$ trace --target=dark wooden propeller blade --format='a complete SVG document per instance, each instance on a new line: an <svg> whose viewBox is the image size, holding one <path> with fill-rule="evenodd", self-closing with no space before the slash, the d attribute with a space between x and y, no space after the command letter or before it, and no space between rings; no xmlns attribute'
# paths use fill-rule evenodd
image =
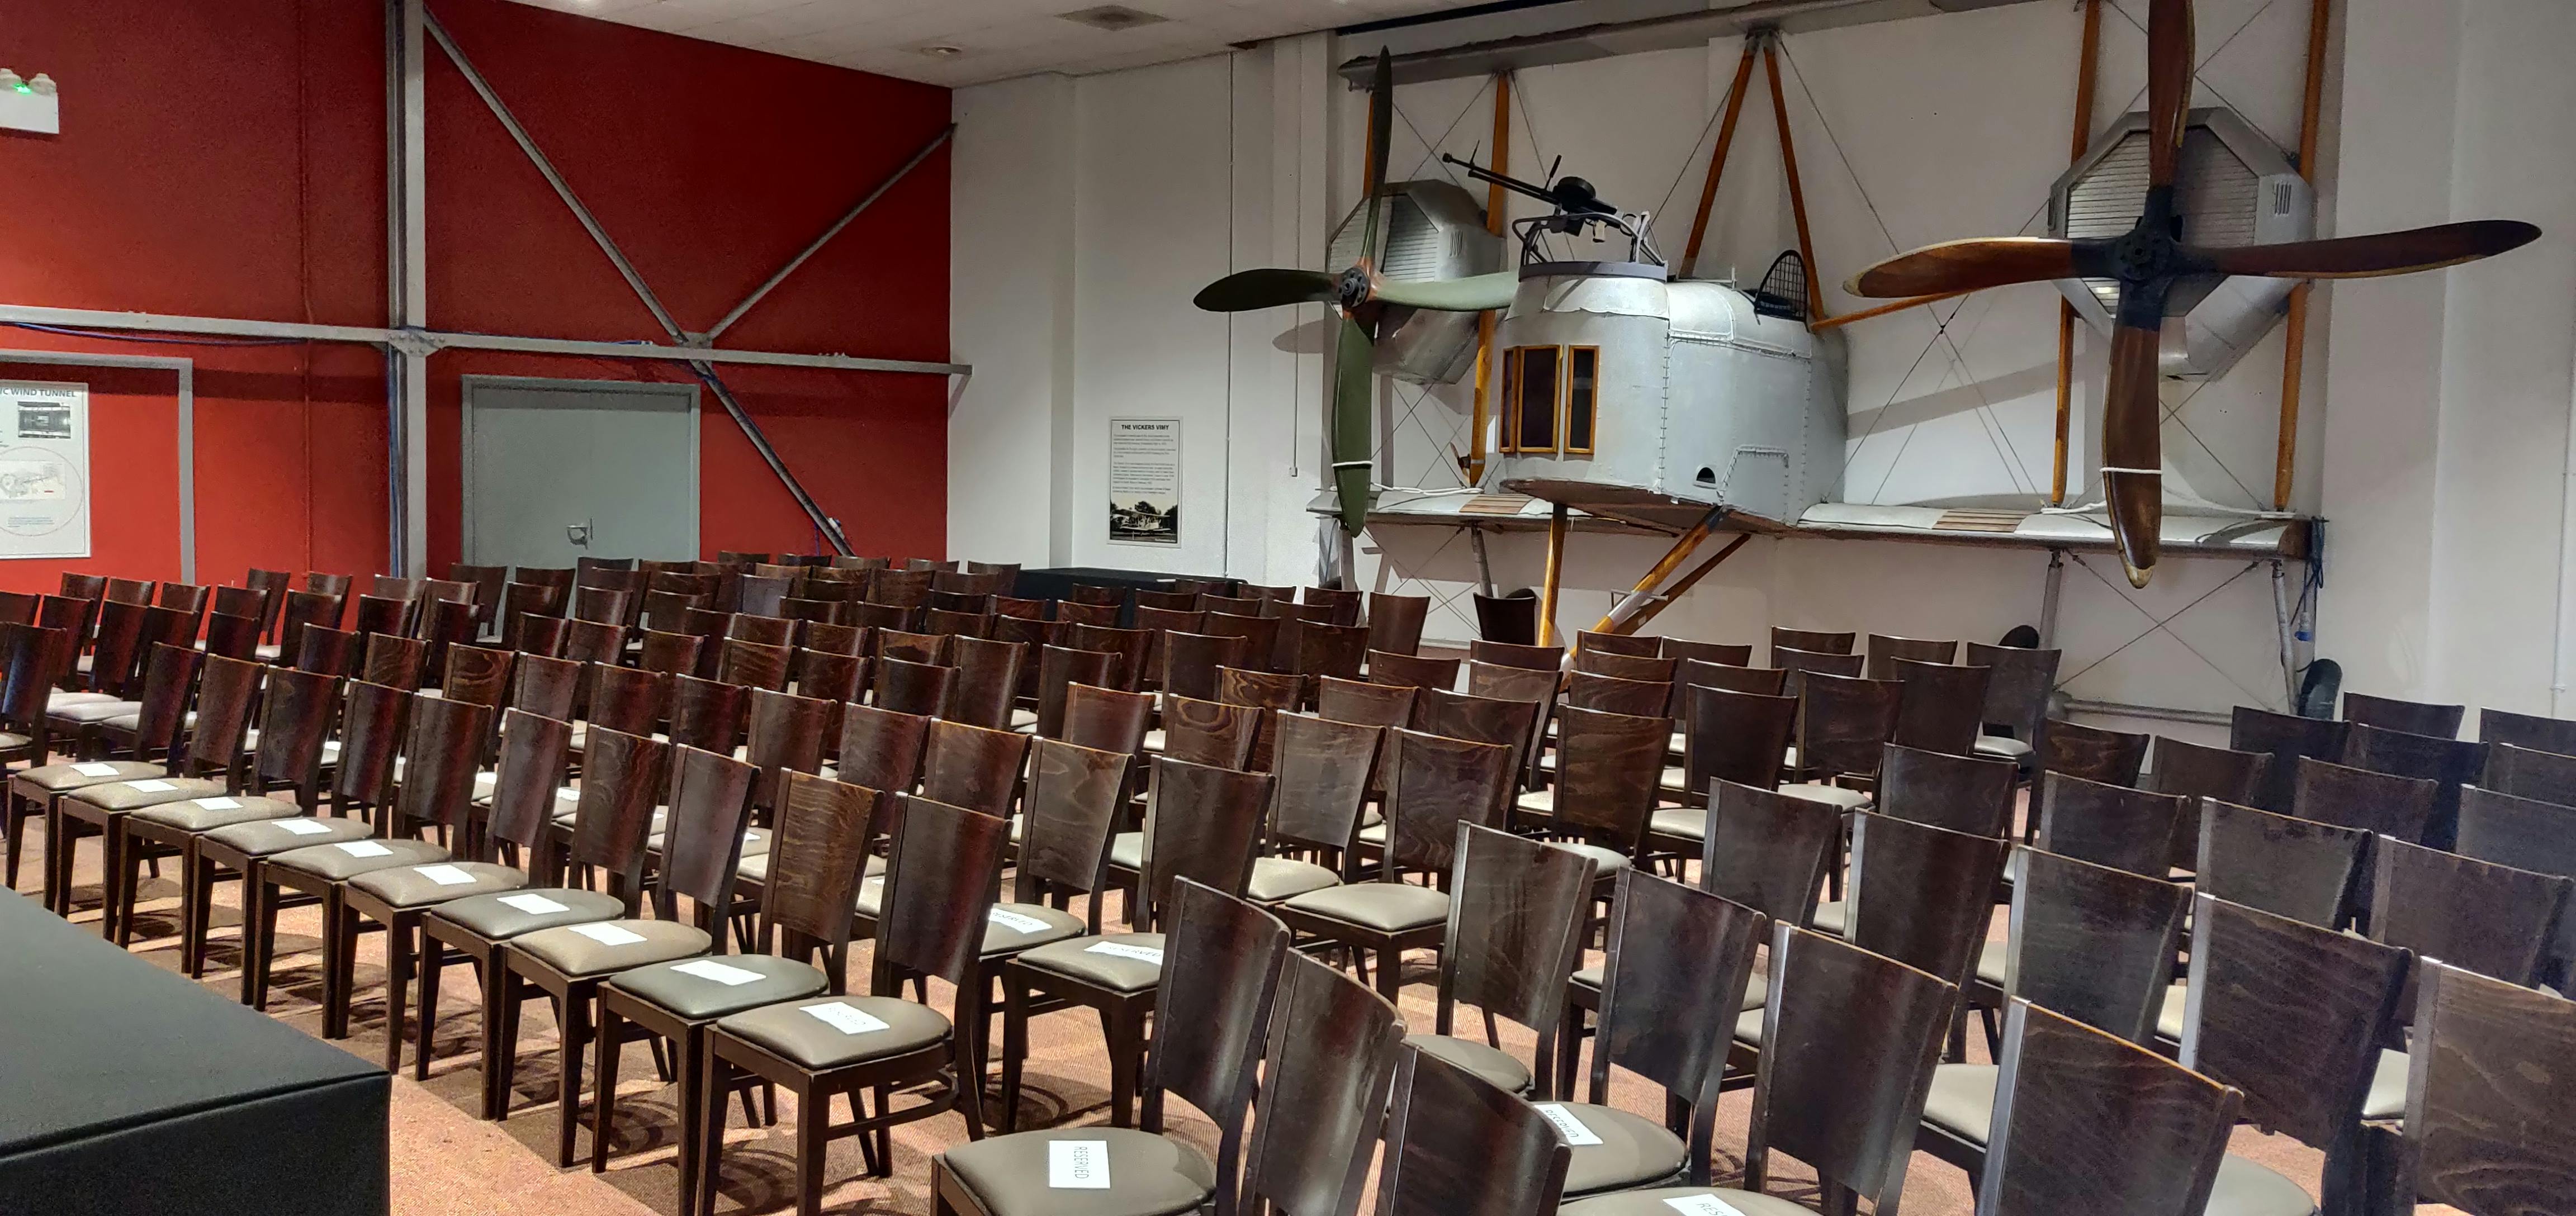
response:
<svg viewBox="0 0 2576 1216"><path fill-rule="evenodd" d="M2540 228L2520 221L2484 219L2381 234L2278 244L2191 250L2192 254L2228 274L2297 278L2352 278L2402 274L2452 266L2506 252L2539 238Z"/></svg>
<svg viewBox="0 0 2576 1216"><path fill-rule="evenodd" d="M2103 272L2099 269L2081 268L2090 258L2085 247L2060 239L2012 237L1958 240L1927 246L1880 262L1859 273L1845 286L1853 293L1864 297L1897 298L1968 291L2019 283L2045 281Z"/></svg>
<svg viewBox="0 0 2576 1216"><path fill-rule="evenodd" d="M1204 287L1192 301L1201 310L1220 312L1244 311L1300 303L1330 303L1337 299L1335 276L1315 271L1280 268L1261 268L1235 272Z"/></svg>
<svg viewBox="0 0 2576 1216"><path fill-rule="evenodd" d="M2102 458L2106 504L2123 565L2133 586L2145 587L2158 560L2162 502L2160 437L2161 407L2158 387L2159 329L2121 324L2113 332L2104 415Z"/></svg>
<svg viewBox="0 0 2576 1216"><path fill-rule="evenodd" d="M1379 202L1387 177L1393 115L1391 54L1383 47L1374 69L1370 99L1365 198L1367 207L1361 255L1361 263L1374 269L1378 263L1380 233Z"/></svg>
<svg viewBox="0 0 2576 1216"><path fill-rule="evenodd" d="M2150 186L2164 186L2173 183L2192 91L2195 55L2192 0L2154 0L2150 11L2149 44Z"/></svg>

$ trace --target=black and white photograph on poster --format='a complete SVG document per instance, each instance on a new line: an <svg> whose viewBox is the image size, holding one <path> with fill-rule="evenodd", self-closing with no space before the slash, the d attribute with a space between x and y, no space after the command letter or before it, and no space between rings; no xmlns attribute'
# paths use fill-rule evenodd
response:
<svg viewBox="0 0 2576 1216"><path fill-rule="evenodd" d="M90 557L87 409L89 392L86 384L0 381L0 559Z"/></svg>
<svg viewBox="0 0 2576 1216"><path fill-rule="evenodd" d="M1180 540L1180 419L1115 418L1111 419L1108 470L1109 515L1108 538L1109 542L1178 545Z"/></svg>

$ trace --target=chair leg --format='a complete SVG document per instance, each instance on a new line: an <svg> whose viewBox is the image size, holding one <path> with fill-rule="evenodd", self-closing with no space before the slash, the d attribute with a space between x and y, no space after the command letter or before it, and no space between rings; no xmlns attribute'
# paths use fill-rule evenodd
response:
<svg viewBox="0 0 2576 1216"><path fill-rule="evenodd" d="M678 1159L679 1182L677 1190L681 1215L688 1216L695 1197L697 1172L702 1166L703 1143L702 1126L707 1116L703 1109L708 1100L702 1087L707 1030L700 1028L685 1033L673 1051L678 1073L679 1152ZM594 1159L605 1155L595 1148ZM609 1075L607 1069L602 1067L603 1076Z"/></svg>
<svg viewBox="0 0 2576 1216"><path fill-rule="evenodd" d="M1377 974L1375 986L1379 994L1391 1003L1396 1002L1402 986L1401 971L1402 950L1391 946L1380 949L1377 953ZM1362 957L1362 952L1355 949L1353 953L1355 959Z"/></svg>
<svg viewBox="0 0 2576 1216"><path fill-rule="evenodd" d="M121 948L129 947L132 939L135 908L139 902L140 872L139 856L144 850L143 843L132 838L120 822L105 834L110 867L102 901L105 920L102 931Z"/></svg>
<svg viewBox="0 0 2576 1216"><path fill-rule="evenodd" d="M1024 986L1014 983L1006 975L1002 982L1004 1010L1002 1076L1003 1098L1003 1132L1018 1131L1025 1058L1028 1050L1028 996Z"/></svg>
<svg viewBox="0 0 2576 1216"><path fill-rule="evenodd" d="M680 1216L712 1212L715 1204L727 1104L718 1098L725 1093L730 1069L718 1056L710 1042L702 1054L700 1089L709 1096L699 1130L700 1150L693 1205L684 1193ZM800 1119L811 1117L811 1112L800 1108Z"/></svg>
<svg viewBox="0 0 2576 1216"><path fill-rule="evenodd" d="M11 792L5 795L5 806L0 808L0 882L12 891L16 889L21 866L25 825L28 816L24 809L26 801Z"/></svg>
<svg viewBox="0 0 2576 1216"><path fill-rule="evenodd" d="M386 926L387 949L386 978L386 1067L389 1073L399 1076L414 955L413 935L418 931L404 924L398 915L396 920ZM425 1060L427 1052L427 1039L425 1034L416 1055Z"/></svg>
<svg viewBox="0 0 2576 1216"><path fill-rule="evenodd" d="M1135 1127L1134 1112L1143 1030L1140 1019L1133 1014L1103 1012L1103 1018L1110 1059L1111 1079L1112 1127L1131 1128Z"/></svg>
<svg viewBox="0 0 2576 1216"><path fill-rule="evenodd" d="M487 993L486 1018L487 1049L484 1064L486 1087L487 1118L497 1122L506 1119L509 1097L514 1085L517 1040L523 994L501 959L496 958L487 964L486 989Z"/></svg>
<svg viewBox="0 0 2576 1216"><path fill-rule="evenodd" d="M605 1173L609 1129L613 1116L622 1033L623 1019L603 1004L598 1015L595 1038L594 1083L590 1169L593 1174ZM682 1106L684 1125L686 1121L686 1103L684 1095Z"/></svg>
<svg viewBox="0 0 2576 1216"><path fill-rule="evenodd" d="M183 970L192 979L201 979L204 971L204 950L211 904L211 867L192 845L183 851L180 868L182 895L180 933Z"/></svg>
<svg viewBox="0 0 2576 1216"><path fill-rule="evenodd" d="M559 1104L556 1154L558 1168L568 1168L573 1165L577 1125L580 1112L582 1056L590 1036L588 1003L569 993L557 1001L558 1021L561 1028L561 1048L559 1052Z"/></svg>
<svg viewBox="0 0 2576 1216"><path fill-rule="evenodd" d="M441 974L445 963L445 947L422 929L420 937L420 955L418 963L417 1038L414 1059L415 1081L425 1082L428 1078L430 1054L436 1035Z"/></svg>
<svg viewBox="0 0 2576 1216"><path fill-rule="evenodd" d="M102 939L117 941L116 933L118 894L128 885L122 881L127 869L124 849L119 847L122 833L118 824L112 821L103 825L99 831L102 857L100 910Z"/></svg>
<svg viewBox="0 0 2576 1216"><path fill-rule="evenodd" d="M821 1216L824 1184L824 1169L828 1148L829 1094L817 1095L809 1091L798 1093L796 1158L797 1176L797 1209L800 1216Z"/></svg>
<svg viewBox="0 0 2576 1216"><path fill-rule="evenodd" d="M343 957L354 958L349 941L355 937L354 914L346 911L335 885L323 895L323 931L322 950L323 972L323 1039L345 1039L352 981L348 970L343 967Z"/></svg>
<svg viewBox="0 0 2576 1216"><path fill-rule="evenodd" d="M989 1026L985 1011L985 992L990 983L970 973L969 982L976 990L959 1001L959 1025L954 1029L959 1110L964 1115L969 1141L982 1140L986 1130L983 1108L986 1048Z"/></svg>

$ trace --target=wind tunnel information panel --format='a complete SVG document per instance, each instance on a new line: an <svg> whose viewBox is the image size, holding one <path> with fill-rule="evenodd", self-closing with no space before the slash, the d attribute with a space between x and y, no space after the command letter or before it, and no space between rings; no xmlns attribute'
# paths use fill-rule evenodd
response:
<svg viewBox="0 0 2576 1216"><path fill-rule="evenodd" d="M89 387L84 383L0 381L0 558L86 558L91 556L90 511Z"/></svg>

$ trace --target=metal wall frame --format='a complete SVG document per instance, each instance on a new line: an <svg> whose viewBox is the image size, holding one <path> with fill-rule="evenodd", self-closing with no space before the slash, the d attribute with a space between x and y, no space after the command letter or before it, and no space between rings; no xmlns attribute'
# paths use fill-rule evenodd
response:
<svg viewBox="0 0 2576 1216"><path fill-rule="evenodd" d="M698 530L702 515L699 492L702 482L701 386L694 383L553 378L532 376L471 374L461 377L460 404L460 539L469 562L474 556L473 500L475 488L474 433L477 389L511 388L582 393L612 393L636 395L680 396L687 402L689 425L689 507L691 532Z"/></svg>
<svg viewBox="0 0 2576 1216"><path fill-rule="evenodd" d="M0 351L0 363L157 369L176 372L176 436L178 479L178 525L182 582L196 583L196 524L193 434L194 429L193 360L185 357L105 354L10 349ZM95 461L93 457L90 489L96 490Z"/></svg>

